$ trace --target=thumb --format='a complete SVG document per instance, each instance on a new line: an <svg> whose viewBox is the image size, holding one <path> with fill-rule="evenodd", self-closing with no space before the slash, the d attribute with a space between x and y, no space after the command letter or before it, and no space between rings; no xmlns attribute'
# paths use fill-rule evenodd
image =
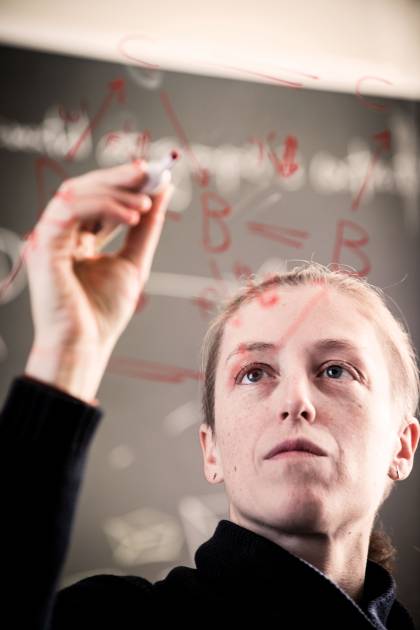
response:
<svg viewBox="0 0 420 630"><path fill-rule="evenodd" d="M168 205L174 190L174 186L170 184L162 192L158 193L152 197L153 201L151 209L147 213L141 214L140 223L129 230L127 234L123 245L120 250L116 252L115 256L129 261L133 263L137 269L142 280L145 284L149 276L154 256L160 237L162 231Z"/></svg>

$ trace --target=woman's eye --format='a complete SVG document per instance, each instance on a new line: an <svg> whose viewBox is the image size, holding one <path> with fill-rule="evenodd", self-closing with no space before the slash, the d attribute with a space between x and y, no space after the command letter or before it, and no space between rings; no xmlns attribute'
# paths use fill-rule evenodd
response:
<svg viewBox="0 0 420 630"><path fill-rule="evenodd" d="M321 373L323 372L330 371L330 375L332 375L332 380L338 380L344 369L353 379L354 377L353 372L349 369L343 365L339 364L332 364L327 366L321 371Z"/></svg>
<svg viewBox="0 0 420 630"><path fill-rule="evenodd" d="M245 376L249 378L250 384L254 383L259 382L260 379L258 377L259 374L264 373L268 374L267 369L259 366L252 366L244 369L240 372L235 381L240 384L249 384L247 383L242 383Z"/></svg>
<svg viewBox="0 0 420 630"><path fill-rule="evenodd" d="M268 374L267 368L257 365L255 366L248 366L239 373L235 380L237 384L253 384L258 383L261 379L262 374ZM352 370L344 365L338 364L331 364L325 367L320 373L328 372L329 380L343 380L341 377L344 372L351 376L352 380L356 377ZM248 383L244 382L245 376L248 380Z"/></svg>

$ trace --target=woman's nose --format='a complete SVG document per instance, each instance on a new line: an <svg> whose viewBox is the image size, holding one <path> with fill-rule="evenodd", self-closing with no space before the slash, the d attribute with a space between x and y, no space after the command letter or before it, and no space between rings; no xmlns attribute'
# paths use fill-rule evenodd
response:
<svg viewBox="0 0 420 630"><path fill-rule="evenodd" d="M304 376L300 377L295 376L288 379L286 378L278 389L277 397L276 401L278 406L278 413L281 420L289 419L293 420L302 418L310 422L315 421L316 412L315 407L311 399L309 384Z"/></svg>

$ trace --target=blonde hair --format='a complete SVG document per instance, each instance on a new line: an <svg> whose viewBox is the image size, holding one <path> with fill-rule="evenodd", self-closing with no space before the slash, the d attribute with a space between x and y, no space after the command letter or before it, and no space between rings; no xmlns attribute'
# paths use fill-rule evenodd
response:
<svg viewBox="0 0 420 630"><path fill-rule="evenodd" d="M216 440L215 416L214 412L216 371L226 322L234 316L242 305L266 295L268 290L281 286L297 287L316 284L334 288L355 300L360 311L370 318L382 343L389 369L391 388L391 399L395 401L395 408L402 425L406 419L416 415L420 396L420 382L416 351L407 325L393 315L386 302L387 296L383 291L355 273L346 271L343 266L333 269L316 262L303 261L301 265L295 267L288 271L273 272L264 280L253 274L247 277L245 286L240 286L236 292L218 304L219 311L211 321L204 337L201 350L201 362L203 378L202 409L204 423L211 428L212 435ZM381 525L372 529L370 540L368 559L376 561L389 571L393 571L396 552L389 537ZM381 504L386 500L395 484L391 480L386 489Z"/></svg>

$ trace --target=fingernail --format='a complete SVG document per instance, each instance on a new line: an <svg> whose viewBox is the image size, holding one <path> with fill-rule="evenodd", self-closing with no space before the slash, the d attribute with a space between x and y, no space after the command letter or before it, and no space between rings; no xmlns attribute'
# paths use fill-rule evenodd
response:
<svg viewBox="0 0 420 630"><path fill-rule="evenodd" d="M152 206L152 202L150 198L151 197L143 197L141 200L140 205L140 209L145 210L149 210Z"/></svg>
<svg viewBox="0 0 420 630"><path fill-rule="evenodd" d="M144 170L146 165L146 161L144 159L138 158L139 159L134 159L132 162L132 164L135 168L140 170Z"/></svg>

